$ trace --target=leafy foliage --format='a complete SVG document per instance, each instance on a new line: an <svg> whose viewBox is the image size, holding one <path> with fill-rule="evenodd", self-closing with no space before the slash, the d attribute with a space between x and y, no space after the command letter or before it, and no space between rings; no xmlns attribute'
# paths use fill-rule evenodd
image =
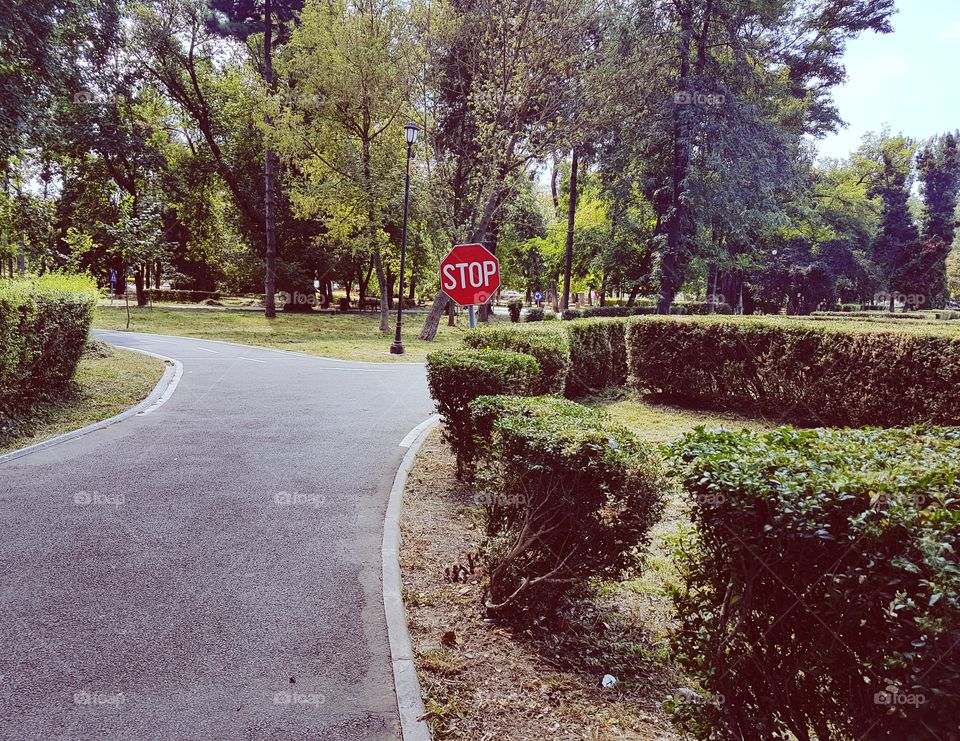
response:
<svg viewBox="0 0 960 741"><path fill-rule="evenodd" d="M783 428L770 434L694 432L676 446L692 508L696 536L678 551L685 583L673 593L681 623L673 638L677 658L703 683L709 701L686 707L688 726L706 737L711 728L728 737L909 739L951 735L956 729L955 711L960 698L960 670L955 651L960 635L960 574L955 556L960 546L960 430L927 428L900 430L798 430Z"/></svg>
<svg viewBox="0 0 960 741"><path fill-rule="evenodd" d="M476 452L476 445L469 407L470 402L482 395L511 394L527 394L540 382L541 374L536 358L522 353L486 349L478 350L438 351L427 356L427 379L431 395L445 423L444 434L457 456L458 476L462 478L471 472Z"/></svg>
<svg viewBox="0 0 960 741"><path fill-rule="evenodd" d="M86 344L94 307L99 296L93 281L86 277L49 274L42 277L0 282L0 427L15 424L16 417L27 413L36 401L63 389L72 377Z"/></svg>
<svg viewBox="0 0 960 741"><path fill-rule="evenodd" d="M491 326L468 332L463 339L464 345L469 348L503 350L528 354L535 358L540 368L540 380L531 390L532 395L553 394L563 394L570 365L570 346L565 332L548 329L538 330Z"/></svg>
<svg viewBox="0 0 960 741"><path fill-rule="evenodd" d="M685 320L650 318L633 319L627 331L631 378L638 388L661 393L688 402L769 414L777 419L798 423L840 426L934 424L960 424L960 397L953 391L960 382L960 339L948 336L918 336L889 331L856 333L830 327L802 327L773 321L714 319Z"/></svg>
<svg viewBox="0 0 960 741"><path fill-rule="evenodd" d="M634 564L637 550L646 541L648 530L658 517L663 486L661 464L654 450L625 428L612 424L602 413L556 397L484 397L470 404L482 462L486 502L487 610L510 619L526 619L549 614L563 594L584 587L590 578L612 579Z"/></svg>

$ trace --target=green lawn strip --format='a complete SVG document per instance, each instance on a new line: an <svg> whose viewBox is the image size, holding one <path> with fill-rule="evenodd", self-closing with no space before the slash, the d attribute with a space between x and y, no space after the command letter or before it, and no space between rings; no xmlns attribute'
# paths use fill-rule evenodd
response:
<svg viewBox="0 0 960 741"><path fill-rule="evenodd" d="M668 587L678 581L673 559L674 542L681 533L692 526L685 502L677 488L666 494L662 519L650 529L650 543L643 555L643 567L637 576L616 584L608 584L607 589L616 592L620 591L639 596L638 600L627 600L636 612L635 618L648 628L656 639L665 640L673 618L673 607L667 595ZM737 414L687 408L661 401L650 395L642 395L630 390L618 390L580 400L585 404L605 410L617 422L631 429L644 440L657 445L673 442L699 426L709 429L724 428L734 430L768 430L777 427L773 422Z"/></svg>
<svg viewBox="0 0 960 741"><path fill-rule="evenodd" d="M423 361L429 351L456 347L466 329L466 317L458 317L458 327L448 327L446 318L442 319L436 339L432 342L421 341L418 337L425 315L421 312L404 315L403 338L406 351L402 357L388 353L394 332L383 334L378 331L379 316L375 314L332 314L326 313L292 314L279 313L275 319L269 320L259 313L188 310L143 307L131 309L131 331L221 340L350 360L382 362L399 361ZM126 310L121 307L112 308L99 306L94 317L93 328L124 331L126 325ZM391 316L391 327L395 326L395 316Z"/></svg>
<svg viewBox="0 0 960 741"><path fill-rule="evenodd" d="M11 435L0 432L0 455L31 445L113 416L133 406L148 396L162 376L166 364L158 359L131 351L110 349L96 342L94 352L85 352L69 389L59 397L35 405L29 419L20 421L17 433Z"/></svg>

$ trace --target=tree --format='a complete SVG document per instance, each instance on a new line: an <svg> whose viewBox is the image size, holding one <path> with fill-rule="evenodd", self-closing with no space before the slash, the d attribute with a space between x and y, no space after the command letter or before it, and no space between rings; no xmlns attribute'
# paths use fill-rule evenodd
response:
<svg viewBox="0 0 960 741"><path fill-rule="evenodd" d="M958 155L956 138L950 133L934 140L921 151L917 158L917 167L924 203L922 227L923 231L923 247L910 266L913 276L912 281L915 291L922 291L926 297L926 305L943 307L949 295L947 281L947 260L956 235L956 216L958 189L960 185L960 159Z"/></svg>
<svg viewBox="0 0 960 741"><path fill-rule="evenodd" d="M568 85L579 69L589 40L583 32L592 9L580 0L478 0L469 3L459 0L445 7L445 18L434 38L430 74L436 101L432 137L436 161L433 165L436 180L450 206L444 215L444 226L453 241L487 242L518 191L530 166L557 151L568 149L579 122L564 115L578 108L571 104L580 91ZM438 291L420 334L421 339L432 340L449 299Z"/></svg>
<svg viewBox="0 0 960 741"><path fill-rule="evenodd" d="M322 218L328 230L362 231L380 289L380 332L389 332L389 287L382 254L386 239L386 212L402 191L405 146L402 128L409 114L413 80L411 74L414 42L409 33L406 10L392 0L342 0L338 2L308 2L303 12L301 26L294 33L281 69L291 82L291 104L277 115L275 135L277 146L298 175L291 181L298 210L304 215Z"/></svg>

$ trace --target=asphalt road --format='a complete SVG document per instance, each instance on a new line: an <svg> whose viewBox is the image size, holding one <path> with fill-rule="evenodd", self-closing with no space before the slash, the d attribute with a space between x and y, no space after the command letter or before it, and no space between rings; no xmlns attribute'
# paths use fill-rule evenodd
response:
<svg viewBox="0 0 960 741"><path fill-rule="evenodd" d="M225 343L139 334L97 332L100 339L173 357L184 363L183 377L174 395L159 409L0 465L0 739L397 739L399 727L382 601L380 553L384 513L391 481L404 451L399 444L404 435L432 412L422 365L341 362Z"/></svg>

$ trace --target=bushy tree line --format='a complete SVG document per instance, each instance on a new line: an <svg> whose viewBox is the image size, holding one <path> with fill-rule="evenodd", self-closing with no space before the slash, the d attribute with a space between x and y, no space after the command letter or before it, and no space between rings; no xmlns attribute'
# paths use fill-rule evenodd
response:
<svg viewBox="0 0 960 741"><path fill-rule="evenodd" d="M423 130L414 157L408 272L409 295L434 299L421 336L431 338L449 301L437 289L434 266L451 242L482 241L501 257L507 282L566 307L577 292L634 303L646 295L665 313L682 290L745 311L805 312L834 303L873 303L878 292L911 306L943 304L949 292L947 257L953 242L959 165L954 135L921 143L882 131L845 161L815 163L810 142L840 124L830 91L843 77L842 55L848 41L864 31L889 32L893 0L673 0L638 0L598 5L579 0L415 0L269 0L16 0L3 10L5 26L25 29L0 51L0 78L5 102L0 147L5 182L0 204L0 255L7 273L67 267L90 271L105 285L111 273L133 277L140 302L164 280L178 289L251 293L331 294L334 281L360 297L380 295L382 330L398 284L404 158L403 123L412 119Z"/></svg>

